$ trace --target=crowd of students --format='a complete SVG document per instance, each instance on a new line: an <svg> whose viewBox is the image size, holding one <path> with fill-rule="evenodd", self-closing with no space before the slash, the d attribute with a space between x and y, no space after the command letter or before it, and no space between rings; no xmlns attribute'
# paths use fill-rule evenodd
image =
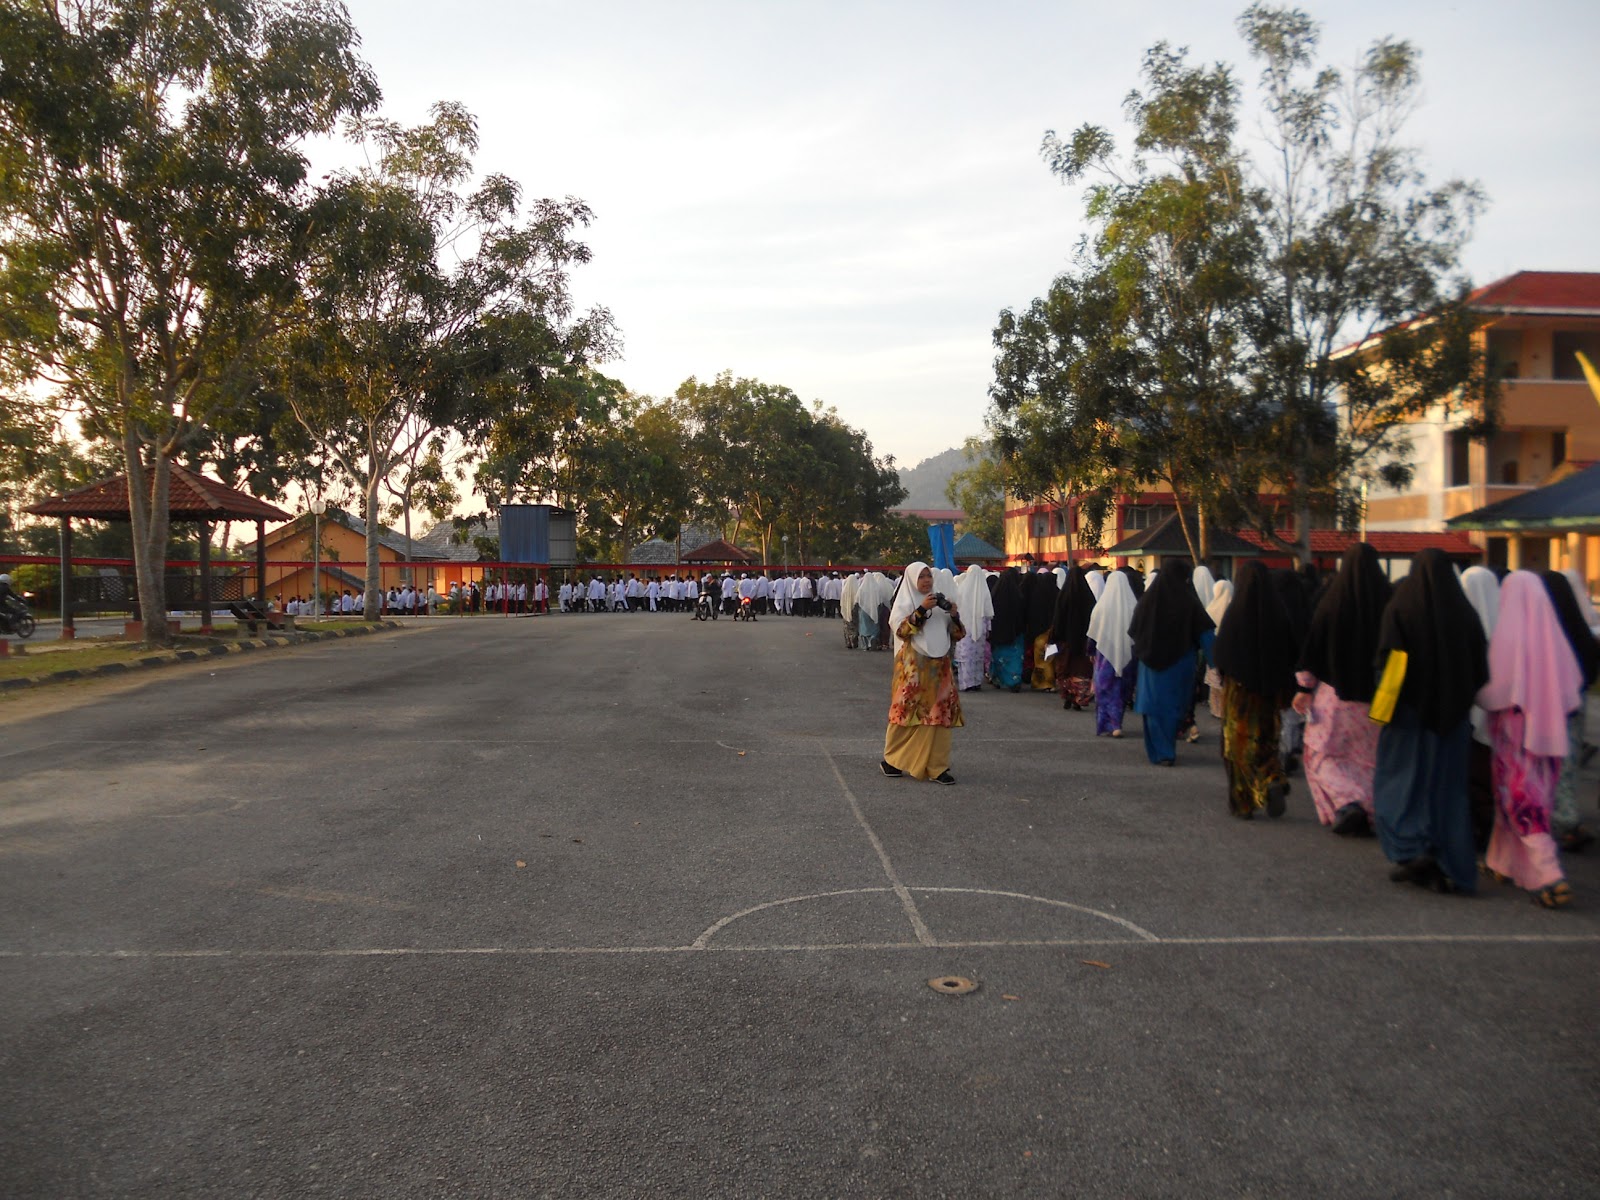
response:
<svg viewBox="0 0 1600 1200"><path fill-rule="evenodd" d="M1122 737L1125 712L1141 714L1145 752L1152 765L1174 766L1179 743L1199 740L1194 711L1202 703L1219 719L1230 812L1241 819L1284 814L1292 774L1301 768L1319 822L1344 837L1377 836L1395 880L1447 893L1472 894L1482 874L1523 888L1543 907L1560 907L1572 897L1560 858L1593 842L1579 820L1575 788L1583 757L1586 696L1600 672L1600 622L1577 572L1459 570L1437 549L1420 554L1405 577L1392 585L1372 547L1357 543L1329 578L1245 561L1230 582L1184 560L1170 560L1146 577L1132 567L989 572L973 565L959 578L916 562L898 584L875 572L851 577L842 588L847 638L868 649L896 647L896 664L883 771L949 782L949 730L962 724L958 693L983 687L1052 692L1068 710L1094 712L1096 736Z"/></svg>
<svg viewBox="0 0 1600 1200"><path fill-rule="evenodd" d="M692 612L702 594L709 594L718 613L731 614L738 605L748 600L753 616L778 615L806 617L837 616L843 583L838 572L775 574L765 572L707 572L670 573L663 577L598 573L584 579L565 581L557 588L557 603L561 612Z"/></svg>

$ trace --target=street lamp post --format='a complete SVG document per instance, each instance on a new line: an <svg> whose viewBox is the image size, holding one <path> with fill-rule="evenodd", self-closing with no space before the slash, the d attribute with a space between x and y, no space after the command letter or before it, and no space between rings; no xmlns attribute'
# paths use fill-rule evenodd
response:
<svg viewBox="0 0 1600 1200"><path fill-rule="evenodd" d="M781 538L783 546L784 560L784 574L788 575L788 552L787 547L789 538L787 534L783 534Z"/></svg>
<svg viewBox="0 0 1600 1200"><path fill-rule="evenodd" d="M314 560L313 585L313 612L316 617L321 618L320 573L320 516L326 512L325 501L320 497L313 500L310 505L310 510L313 516L313 538Z"/></svg>

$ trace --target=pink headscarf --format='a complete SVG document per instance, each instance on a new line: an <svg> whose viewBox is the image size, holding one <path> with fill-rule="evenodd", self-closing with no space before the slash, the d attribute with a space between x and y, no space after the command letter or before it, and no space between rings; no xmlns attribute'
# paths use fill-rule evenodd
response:
<svg viewBox="0 0 1600 1200"><path fill-rule="evenodd" d="M1524 716L1523 747L1528 753L1561 758L1568 754L1567 715L1582 704L1582 674L1541 578L1531 571L1511 572L1501 584L1499 617L1489 644L1490 680L1477 693L1477 703L1488 712L1520 707Z"/></svg>

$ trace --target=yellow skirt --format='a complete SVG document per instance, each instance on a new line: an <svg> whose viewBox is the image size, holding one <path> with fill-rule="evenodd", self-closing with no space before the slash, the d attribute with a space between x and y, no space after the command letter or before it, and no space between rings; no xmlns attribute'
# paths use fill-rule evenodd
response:
<svg viewBox="0 0 1600 1200"><path fill-rule="evenodd" d="M884 756L886 762L915 778L931 780L949 769L952 738L952 729L948 726L933 726L927 725L905 726L888 724L886 734Z"/></svg>
<svg viewBox="0 0 1600 1200"><path fill-rule="evenodd" d="M1033 690L1048 691L1055 689L1056 668L1055 659L1045 659L1045 653L1049 644L1049 631L1037 636L1033 642L1033 668L1030 682Z"/></svg>

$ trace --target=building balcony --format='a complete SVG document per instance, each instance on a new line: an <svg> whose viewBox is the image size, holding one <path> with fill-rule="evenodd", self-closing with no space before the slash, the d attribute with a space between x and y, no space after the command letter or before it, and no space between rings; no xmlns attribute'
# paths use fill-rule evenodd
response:
<svg viewBox="0 0 1600 1200"><path fill-rule="evenodd" d="M1570 437L1588 436L1600 445L1600 407L1585 381L1512 379L1502 383L1500 422L1504 428L1533 427L1567 428ZM1569 456L1588 458L1592 455L1582 455L1569 448Z"/></svg>

